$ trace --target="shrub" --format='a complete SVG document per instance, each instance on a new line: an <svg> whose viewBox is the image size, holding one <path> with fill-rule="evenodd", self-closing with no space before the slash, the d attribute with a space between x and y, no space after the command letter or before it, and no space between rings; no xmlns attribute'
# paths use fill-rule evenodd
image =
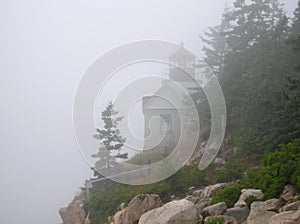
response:
<svg viewBox="0 0 300 224"><path fill-rule="evenodd" d="M224 221L225 220L221 217L216 217L211 219L207 222L205 223L207 224L222 224Z"/></svg>
<svg viewBox="0 0 300 224"><path fill-rule="evenodd" d="M212 200L211 204L215 204L221 202L225 202L226 204L229 208L234 206L234 205L238 200L241 194L241 189L242 191L243 186L239 184L235 184L237 185L232 185L234 186L227 187L216 192L215 196L212 199Z"/></svg>
<svg viewBox="0 0 300 224"><path fill-rule="evenodd" d="M280 150L270 153L265 156L263 160L264 167L258 170L254 170L249 172L247 181L252 187L261 189L264 193L266 199L274 198L279 196L283 188L287 184L291 184L295 186L298 191L300 190L300 165L300 140L296 140L286 145L280 145Z"/></svg>
<svg viewBox="0 0 300 224"><path fill-rule="evenodd" d="M118 210L118 206L123 202L127 204L135 195L135 193L132 189L125 185L122 185L115 188L109 189L107 189L106 193L97 193L93 195L90 201L85 204L85 208L89 211L90 211L90 219L92 224L99 223L104 223L107 221L107 217L112 215Z"/></svg>
<svg viewBox="0 0 300 224"><path fill-rule="evenodd" d="M164 202L168 202L170 199L170 195L171 195L170 191L170 187L167 183L163 182L160 182L156 183L148 185L139 188L141 189L135 194L155 194L159 195L162 201Z"/></svg>
<svg viewBox="0 0 300 224"><path fill-rule="evenodd" d="M245 199L245 203L246 202L248 208L250 208L252 202L257 201L259 200L255 197L256 196L251 195L249 196Z"/></svg>
<svg viewBox="0 0 300 224"><path fill-rule="evenodd" d="M221 171L217 172L217 182L227 182L236 180L241 179L246 168L240 163L235 161L229 161L227 162L226 162Z"/></svg>
<svg viewBox="0 0 300 224"><path fill-rule="evenodd" d="M205 179L206 173L206 171L200 171L197 165L193 165L195 166L185 166L183 167L165 181L169 184L169 185L171 189L171 193L179 196L180 195L184 195L189 187L192 186L199 186L207 184Z"/></svg>

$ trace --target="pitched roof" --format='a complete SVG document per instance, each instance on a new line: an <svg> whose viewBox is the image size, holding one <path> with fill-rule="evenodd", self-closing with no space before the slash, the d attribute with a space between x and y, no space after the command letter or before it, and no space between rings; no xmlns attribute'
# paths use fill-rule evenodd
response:
<svg viewBox="0 0 300 224"><path fill-rule="evenodd" d="M194 59L195 57L196 56L189 51L185 49L183 44L181 44L181 46L176 52L169 56L169 59L173 60L184 59L182 58L189 59Z"/></svg>

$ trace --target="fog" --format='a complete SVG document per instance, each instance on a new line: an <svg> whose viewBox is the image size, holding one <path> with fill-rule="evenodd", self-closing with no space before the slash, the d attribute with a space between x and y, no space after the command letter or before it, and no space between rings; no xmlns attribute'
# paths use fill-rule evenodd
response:
<svg viewBox="0 0 300 224"><path fill-rule="evenodd" d="M36 0L20 1L15 0L5 1L1 0L0 5L0 97L1 101L0 132L1 167L0 171L1 183L0 223L19 224L57 224L62 222L58 214L58 209L67 205L72 199L87 178L93 176L89 166L83 158L76 143L73 131L72 118L72 109L76 88L81 78L90 65L106 51L127 42L145 39L160 39L179 43L184 42L187 47L200 54L202 45L198 36L209 26L217 25L226 2L230 7L232 1L226 0L217 1L205 0L170 0L162 1L154 0L148 1L130 0L126 1L66 0ZM297 0L286 0L286 9L290 14L295 7Z"/></svg>

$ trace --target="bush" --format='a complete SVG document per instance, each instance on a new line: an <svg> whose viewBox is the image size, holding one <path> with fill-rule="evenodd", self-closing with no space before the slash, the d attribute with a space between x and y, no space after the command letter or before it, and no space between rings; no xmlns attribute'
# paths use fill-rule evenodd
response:
<svg viewBox="0 0 300 224"><path fill-rule="evenodd" d="M225 220L221 217L216 217L214 218L213 218L207 222L205 223L208 224L222 224L224 221Z"/></svg>
<svg viewBox="0 0 300 224"><path fill-rule="evenodd" d="M233 207L234 205L238 200L241 194L241 190L243 189L243 186L239 184L235 184L237 185L232 185L234 186L227 187L216 192L215 196L212 199L212 200L211 204L215 204L221 202L225 202L228 208Z"/></svg>
<svg viewBox="0 0 300 224"><path fill-rule="evenodd" d="M286 145L280 145L280 150L270 153L265 156L263 160L264 167L258 170L254 170L249 172L247 181L252 187L261 189L264 193L266 199L274 198L279 196L283 188L287 184L291 184L295 186L298 191L300 190L300 152L300 140L296 140Z"/></svg>
<svg viewBox="0 0 300 224"><path fill-rule="evenodd" d="M90 201L85 204L85 208L90 212L90 219L92 224L99 223L106 223L107 221L107 217L112 215L119 210L118 209L118 208L120 204L124 202L124 203L128 204L130 200L134 197L136 193L132 189L125 185L120 185L118 187L106 190L106 193L97 193L93 195Z"/></svg>
<svg viewBox="0 0 300 224"><path fill-rule="evenodd" d="M170 195L171 195L170 191L170 187L167 183L163 182L160 182L156 183L148 185L139 188L141 189L135 194L155 194L159 195L162 201L164 202L168 202L170 199Z"/></svg>
<svg viewBox="0 0 300 224"><path fill-rule="evenodd" d="M245 166L242 166L244 165L240 163L235 161L229 161L225 163L222 170L218 171L216 176L217 182L225 182L234 181L242 178L243 176L244 171L246 170Z"/></svg>
<svg viewBox="0 0 300 224"><path fill-rule="evenodd" d="M251 195L249 196L245 199L245 203L246 202L248 208L250 208L250 207L252 203L252 202L257 201L259 200L255 197L256 196Z"/></svg>
<svg viewBox="0 0 300 224"><path fill-rule="evenodd" d="M171 189L171 193L179 196L181 195L185 195L185 194L187 190L190 186L199 186L207 184L206 180L205 179L206 175L206 171L200 171L197 165L193 165L195 166L185 166L183 167L165 181L169 184L169 185Z"/></svg>

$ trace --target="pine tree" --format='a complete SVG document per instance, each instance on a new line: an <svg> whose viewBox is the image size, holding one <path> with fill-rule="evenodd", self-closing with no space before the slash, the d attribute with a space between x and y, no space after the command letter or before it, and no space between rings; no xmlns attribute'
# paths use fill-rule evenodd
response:
<svg viewBox="0 0 300 224"><path fill-rule="evenodd" d="M210 67L215 75L218 77L222 76L224 67L224 63L225 57L229 52L228 46L226 40L226 34L230 28L230 25L227 19L224 15L227 15L229 12L229 8L226 7L223 16L221 23L221 24L213 27L209 27L207 31L204 32L204 36L200 36L200 39L207 45L202 48L205 54L205 61Z"/></svg>
<svg viewBox="0 0 300 224"><path fill-rule="evenodd" d="M101 145L97 154L93 154L92 157L99 158L95 165L96 169L109 168L112 164L116 164L115 162L116 158L124 159L128 158L128 153L120 153L121 149L125 143L126 139L122 137L118 128L118 122L122 121L123 117L114 117L119 113L113 109L114 105L110 101L106 108L102 113L101 118L104 123L104 129L96 129L97 133L93 136L100 141ZM113 153L116 152L118 153Z"/></svg>
<svg viewBox="0 0 300 224"><path fill-rule="evenodd" d="M241 0L234 1L234 9L225 15L231 25L226 37L229 50L229 54L225 57L224 73L220 80L225 95L228 114L229 128L233 133L234 137L240 141L247 142L244 148L247 150L259 150L267 147L263 147L264 142L268 142L267 135L272 137L272 130L274 123L278 116L274 113L274 106L278 103L280 96L280 90L284 85L284 76L291 67L291 62L290 51L286 44L289 28L287 19L278 0L253 0L249 1Z"/></svg>

